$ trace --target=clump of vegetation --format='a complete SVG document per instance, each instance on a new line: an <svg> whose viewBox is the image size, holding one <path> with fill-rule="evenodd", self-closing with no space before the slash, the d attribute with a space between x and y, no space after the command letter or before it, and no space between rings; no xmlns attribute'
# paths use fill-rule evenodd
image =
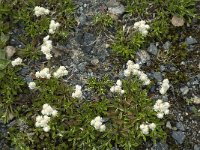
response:
<svg viewBox="0 0 200 150"><path fill-rule="evenodd" d="M180 27L174 27L171 22L172 17L177 15L179 20L180 18L183 22L190 23L192 18L198 18L198 17L194 8L196 2L195 0L189 1L191 0L171 1L166 1L164 2L160 0L154 0L150 2L146 0L142 1L137 1L125 0L121 2L126 6L126 13L132 16L128 16L128 18L140 18L140 20L147 20L150 27L149 32L147 36L147 38L145 38L137 34L137 32L133 32L133 30L127 33L122 30L122 26L126 26L118 24L120 29L116 31L114 42L113 42L111 47L113 51L117 52L117 54L122 55L127 59L133 57L136 50L143 48L147 49L148 44L152 42L166 40L171 40L175 41L178 36L176 32L173 32L178 29L176 28L182 28ZM132 28L133 27L135 22L128 22L130 28ZM149 18L153 18L150 21Z"/></svg>
<svg viewBox="0 0 200 150"><path fill-rule="evenodd" d="M128 33L122 29L119 29L116 35L115 40L112 44L111 46L112 50L116 52L117 54L121 56L121 55L125 57L126 58L133 58L135 53L138 49L142 47L143 43L145 42L145 38L142 34L138 32L130 31Z"/></svg>
<svg viewBox="0 0 200 150"><path fill-rule="evenodd" d="M98 14L94 16L94 18L93 22L95 27L97 31L98 32L102 33L106 31L108 29L106 28L112 27L115 21L114 20L109 14L101 13L102 14Z"/></svg>

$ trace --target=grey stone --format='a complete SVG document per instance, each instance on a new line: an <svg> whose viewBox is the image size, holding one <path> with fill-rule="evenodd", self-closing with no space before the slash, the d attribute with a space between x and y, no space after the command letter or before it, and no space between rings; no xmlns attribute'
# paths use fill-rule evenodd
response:
<svg viewBox="0 0 200 150"><path fill-rule="evenodd" d="M125 7L121 4L118 2L114 0L113 1L109 1L107 4L108 8L108 12L115 15L122 15L125 11Z"/></svg>
<svg viewBox="0 0 200 150"><path fill-rule="evenodd" d="M194 146L194 150L200 150L200 145L195 144Z"/></svg>
<svg viewBox="0 0 200 150"><path fill-rule="evenodd" d="M85 14L81 14L78 18L80 24L83 25L86 23L86 15Z"/></svg>
<svg viewBox="0 0 200 150"><path fill-rule="evenodd" d="M93 65L97 65L99 63L99 59L95 58L91 60L91 62Z"/></svg>
<svg viewBox="0 0 200 150"><path fill-rule="evenodd" d="M169 41L165 42L165 44L163 46L164 50L169 50L171 46L171 42Z"/></svg>
<svg viewBox="0 0 200 150"><path fill-rule="evenodd" d="M185 87L180 88L180 90L182 93L182 95L186 95L189 91L189 88L187 86L183 86Z"/></svg>
<svg viewBox="0 0 200 150"><path fill-rule="evenodd" d="M176 125L177 129L182 130L180 131L185 131L185 127L184 126L181 122L177 122Z"/></svg>
<svg viewBox="0 0 200 150"><path fill-rule="evenodd" d="M162 72L166 70L166 67L164 65L160 65L160 71Z"/></svg>
<svg viewBox="0 0 200 150"><path fill-rule="evenodd" d="M145 63L150 60L150 55L144 50L140 50L136 52L136 62L141 64Z"/></svg>
<svg viewBox="0 0 200 150"><path fill-rule="evenodd" d="M157 55L158 50L154 43L150 43L150 45L147 50L148 52L154 55Z"/></svg>
<svg viewBox="0 0 200 150"><path fill-rule="evenodd" d="M188 45L196 44L197 42L198 41L194 38L190 36L191 37L187 37L185 41Z"/></svg>
<svg viewBox="0 0 200 150"><path fill-rule="evenodd" d="M170 121L167 121L166 126L167 128L172 129L172 127Z"/></svg>
<svg viewBox="0 0 200 150"><path fill-rule="evenodd" d="M78 69L81 71L84 71L87 64L87 62L83 62L78 65Z"/></svg>
<svg viewBox="0 0 200 150"><path fill-rule="evenodd" d="M178 144L182 144L184 141L185 137L186 137L184 132L180 131L173 131L172 134L172 136Z"/></svg>
<svg viewBox="0 0 200 150"><path fill-rule="evenodd" d="M162 81L163 79L162 74L159 72L155 72L154 71L153 76L157 81Z"/></svg>
<svg viewBox="0 0 200 150"><path fill-rule="evenodd" d="M93 34L89 33L85 33L83 36L83 50L87 52L88 53L90 53L93 47L94 43L95 44L94 40L95 42L95 36Z"/></svg>
<svg viewBox="0 0 200 150"><path fill-rule="evenodd" d="M168 150L169 149L167 144L165 143L159 142L155 144L151 149L152 150Z"/></svg>

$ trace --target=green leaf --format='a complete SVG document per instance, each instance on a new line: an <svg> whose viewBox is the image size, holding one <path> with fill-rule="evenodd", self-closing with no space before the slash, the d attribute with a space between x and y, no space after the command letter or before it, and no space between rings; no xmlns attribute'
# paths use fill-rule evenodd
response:
<svg viewBox="0 0 200 150"><path fill-rule="evenodd" d="M0 70L1 70L5 69L10 62L9 60L5 59L0 59Z"/></svg>
<svg viewBox="0 0 200 150"><path fill-rule="evenodd" d="M0 59L5 59L5 51L2 49L0 49Z"/></svg>

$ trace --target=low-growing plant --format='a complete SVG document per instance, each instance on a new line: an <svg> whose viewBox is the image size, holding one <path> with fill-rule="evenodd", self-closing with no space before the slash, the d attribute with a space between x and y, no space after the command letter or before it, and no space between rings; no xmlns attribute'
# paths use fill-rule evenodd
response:
<svg viewBox="0 0 200 150"><path fill-rule="evenodd" d="M99 14L96 14L98 15L94 16L93 22L95 27L98 32L102 33L106 31L108 29L106 28L112 27L113 23L114 25L114 19L108 14L103 13Z"/></svg>
<svg viewBox="0 0 200 150"><path fill-rule="evenodd" d="M1 71L2 75L0 78L1 83L0 86L0 92L1 90L0 97L0 112L1 120L5 123L12 119L18 115L18 112L16 108L17 103L16 102L19 97L19 95L23 93L25 94L25 92L23 89L23 88L25 85L25 83L20 76L16 75L20 68L18 67L16 67L14 68L9 65L3 70Z"/></svg>
<svg viewBox="0 0 200 150"><path fill-rule="evenodd" d="M25 112L19 116L18 121L25 127L19 132L20 125L17 125L9 129L9 138L14 147L21 149L63 149L110 149L114 146L128 150L133 149L141 145L142 141L152 138L155 143L157 139L165 139L166 135L162 128L163 122L157 118L156 113L153 109L153 100L149 99L147 95L147 91L142 90L141 82L136 78L123 79L123 88L125 91L124 95L116 94L111 94L111 97L106 95L102 96L102 90L98 88L91 88L101 96L101 101L87 101L80 99L72 98L71 94L73 90L70 86L57 79L51 78L53 79L41 79L36 81L37 89L30 95L34 95L31 100L30 106L22 107L20 111ZM58 111L58 115L52 118L49 124L51 128L49 132L45 132L40 128L35 126L35 120L36 116L41 114L41 110L44 103L48 103ZM97 116L103 116L103 122L106 126L106 130L102 132L95 129L91 124L91 121ZM143 134L140 129L140 125L144 123L146 124L151 123L156 123L156 128L147 135ZM100 87L106 83L110 84L110 80L104 77L103 81L92 79L92 81L98 81L103 84L96 85ZM90 84L94 85L93 82Z"/></svg>
<svg viewBox="0 0 200 150"><path fill-rule="evenodd" d="M112 50L116 52L116 53L125 57L126 58L133 58L135 53L138 49L142 47L145 41L145 37L140 33L135 31L125 32L125 31L121 29L119 30L118 30L116 34L115 39L111 46Z"/></svg>

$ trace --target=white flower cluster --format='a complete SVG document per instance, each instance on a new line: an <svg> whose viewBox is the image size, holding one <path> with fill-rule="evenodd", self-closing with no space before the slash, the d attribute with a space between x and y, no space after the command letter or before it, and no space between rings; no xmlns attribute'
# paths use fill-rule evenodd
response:
<svg viewBox="0 0 200 150"><path fill-rule="evenodd" d="M35 126L38 127L42 127L45 132L48 132L50 130L50 126L48 124L49 120L50 122L50 117L48 116L53 116L54 118L57 114L57 111L53 109L50 105L46 104L45 105L44 103L43 108L41 112L43 115L44 116L40 115L36 117L36 121Z"/></svg>
<svg viewBox="0 0 200 150"><path fill-rule="evenodd" d="M122 85L122 81L121 80L117 80L116 85L112 86L110 89L111 92L113 93L117 93L124 94L125 91L121 89L123 88L121 87Z"/></svg>
<svg viewBox="0 0 200 150"><path fill-rule="evenodd" d="M169 80L168 79L164 79L162 83L161 87L159 91L160 91L160 94L164 95L166 93L170 86L169 84Z"/></svg>
<svg viewBox="0 0 200 150"><path fill-rule="evenodd" d="M41 112L43 115L51 116L51 114L54 118L57 114L57 110L53 109L49 104L45 104L44 103L43 108Z"/></svg>
<svg viewBox="0 0 200 150"><path fill-rule="evenodd" d="M143 36L146 36L148 33L148 29L150 28L149 25L147 25L145 21L141 20L142 21L136 22L134 24L134 29L138 30Z"/></svg>
<svg viewBox="0 0 200 150"><path fill-rule="evenodd" d="M96 118L92 120L90 124L93 126L94 126L95 129L101 131L99 132L104 132L106 128L106 127L103 123L102 125L103 121L102 117L98 116Z"/></svg>
<svg viewBox="0 0 200 150"><path fill-rule="evenodd" d="M76 85L75 88L75 92L72 93L72 97L75 98L82 98L82 94L81 87L80 85Z"/></svg>
<svg viewBox="0 0 200 150"><path fill-rule="evenodd" d="M47 35L47 36L43 38L43 43L41 47L41 51L44 52L42 53L46 55L46 59L48 60L51 59L52 56L51 53L50 53L53 47L52 45L52 41L50 40L49 39L49 35Z"/></svg>
<svg viewBox="0 0 200 150"><path fill-rule="evenodd" d="M146 135L149 134L149 130L150 128L153 132L156 127L156 124L154 123L149 123L151 124L146 123L145 125L144 123L140 125L140 130L141 128L142 133Z"/></svg>
<svg viewBox="0 0 200 150"><path fill-rule="evenodd" d="M37 71L35 75L37 79L38 78L43 78L50 79L51 75L49 71L49 68L45 68L40 71Z"/></svg>
<svg viewBox="0 0 200 150"><path fill-rule="evenodd" d="M62 66L60 66L57 70L57 71L53 73L53 75L55 78L59 78L64 76L68 74L68 70L67 72L66 67Z"/></svg>
<svg viewBox="0 0 200 150"><path fill-rule="evenodd" d="M38 17L43 15L47 15L51 12L49 10L44 8L45 7L36 6L34 9L34 14Z"/></svg>
<svg viewBox="0 0 200 150"><path fill-rule="evenodd" d="M18 57L19 58L17 58L11 62L12 66L14 67L18 65L21 65L22 61L22 59Z"/></svg>
<svg viewBox="0 0 200 150"><path fill-rule="evenodd" d="M49 32L50 34L54 34L56 29L61 25L59 23L54 21L55 20L51 20L49 27Z"/></svg>
<svg viewBox="0 0 200 150"><path fill-rule="evenodd" d="M29 82L28 87L30 88L28 89L34 90L32 89L36 89L36 83L34 82Z"/></svg>
<svg viewBox="0 0 200 150"><path fill-rule="evenodd" d="M169 114L169 110L170 104L167 102L163 102L162 100L158 99L155 104L153 108L155 112L156 110L157 114L157 117L161 119L164 117L162 116Z"/></svg>
<svg viewBox="0 0 200 150"><path fill-rule="evenodd" d="M139 64L134 64L133 61L129 60L128 59L127 65L127 69L124 70L124 75L127 77L131 75L131 74L136 75L138 76L141 81L143 81L144 86L145 85L149 85L150 83L150 81L147 75L143 72L139 70L140 68Z"/></svg>

